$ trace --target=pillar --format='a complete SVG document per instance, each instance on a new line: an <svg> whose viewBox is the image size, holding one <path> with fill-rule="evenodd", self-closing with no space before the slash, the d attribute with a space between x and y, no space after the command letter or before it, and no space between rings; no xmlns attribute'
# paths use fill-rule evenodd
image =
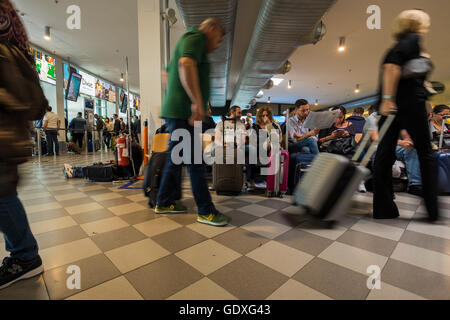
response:
<svg viewBox="0 0 450 320"><path fill-rule="evenodd" d="M163 32L161 12L162 4L160 0L138 0L138 22L139 56L140 95L141 99L141 123L143 127L145 121L148 121L149 131L149 144L151 145L153 136L155 132L161 125L161 118L160 120L163 90L162 87L163 52Z"/></svg>
<svg viewBox="0 0 450 320"><path fill-rule="evenodd" d="M56 83L56 92L57 110L57 114L61 124L60 128L65 130L65 119L66 115L65 111L64 80L64 60L60 57L55 57L55 61ZM59 141L66 141L66 133L61 132L58 138ZM68 119L69 123L71 121Z"/></svg>

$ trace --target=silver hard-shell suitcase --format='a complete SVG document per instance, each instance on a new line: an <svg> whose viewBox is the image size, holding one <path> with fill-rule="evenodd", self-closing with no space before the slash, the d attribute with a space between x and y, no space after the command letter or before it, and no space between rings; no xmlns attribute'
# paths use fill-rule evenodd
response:
<svg viewBox="0 0 450 320"><path fill-rule="evenodd" d="M351 160L343 156L334 154L324 153L319 154L313 162L310 168L300 181L295 190L294 195L295 203L304 209L306 213L316 218L326 221L334 221L341 215L347 212L351 204L351 199L353 195L357 190L360 183L369 176L370 172L366 167L374 152L376 144L382 139L395 118L395 115L390 115L385 122L382 129L380 131L378 140L372 143L360 164L357 161L370 140L370 133L366 134L359 146L354 156Z"/></svg>

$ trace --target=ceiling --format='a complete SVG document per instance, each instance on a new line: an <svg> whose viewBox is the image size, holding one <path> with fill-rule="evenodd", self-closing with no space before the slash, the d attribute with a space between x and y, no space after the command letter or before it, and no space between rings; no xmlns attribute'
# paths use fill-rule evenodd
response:
<svg viewBox="0 0 450 320"><path fill-rule="evenodd" d="M396 15L403 10L413 8L421 8L427 11L432 19L432 28L425 42L426 49L431 53L436 69L432 76L433 80L444 82L450 81L450 60L448 56L450 49L448 34L450 30L450 20L447 15L450 10L450 1L446 0L339 0L324 17L327 33L324 39L317 44L298 48L289 60L294 64L290 73L279 77L286 79L281 85L270 90L265 90L265 97L256 101L265 103L270 95L272 103L292 103L301 98L306 98L313 104L318 98L320 108L368 96L374 94L377 89L379 69L381 61L386 51L393 43L390 33L392 22ZM368 5L380 5L382 20L382 30L369 30L366 26L366 21L369 16L366 12ZM343 53L338 53L337 49L341 35L346 37L347 50ZM293 80L293 86L292 90L287 90L287 80ZM360 84L360 93L355 95L356 84Z"/></svg>
<svg viewBox="0 0 450 320"><path fill-rule="evenodd" d="M441 81L450 84L450 68L448 32L450 31L450 21L446 18L450 10L450 0L339 0L323 18L328 31L324 39L317 44L298 48L290 59L293 65L291 72L281 77L286 80L279 86L265 92L265 96L257 102L266 102L269 95L273 103L291 103L300 98L307 98L312 104L318 98L320 108L371 95L376 92L379 66L385 51L393 43L390 34L390 27L393 19L402 10L415 7L424 9L431 14L432 22L432 29L425 42L425 46L431 54L436 67L432 80ZM137 4L137 0L59 0L57 5L54 0L12 0L18 10L25 12L23 19L32 42L39 46L65 58L70 57L73 63L112 82L117 83L121 73L125 71L124 57L128 55L130 63L130 90L139 93L139 78ZM233 94L252 34L262 0L240 0L238 4L236 27L228 86L228 100ZM80 5L82 20L81 30L68 30L66 26L66 8L73 4ZM381 6L382 22L382 30L368 30L366 26L367 7L374 4ZM181 16L177 14L179 22L171 28L171 47L173 48L185 30ZM340 36L346 36L347 50L343 53L336 52ZM43 35L45 24L51 27L52 38L50 42L43 39ZM358 95L354 93L356 84L360 84L361 91ZM287 89L287 80L293 80L293 89ZM170 0L170 7L176 8L175 2Z"/></svg>
<svg viewBox="0 0 450 320"><path fill-rule="evenodd" d="M31 42L38 46L64 58L70 57L71 62L113 83L119 83L121 73L125 73L125 56L129 57L129 76L130 90L139 94L138 30L137 19L137 0L57 0L58 4L53 0L11 0L16 8L26 15L22 17ZM66 26L66 21L69 16L66 12L67 7L71 5L78 5L81 10L81 30L69 30ZM47 41L43 39L45 25L51 26L52 41Z"/></svg>

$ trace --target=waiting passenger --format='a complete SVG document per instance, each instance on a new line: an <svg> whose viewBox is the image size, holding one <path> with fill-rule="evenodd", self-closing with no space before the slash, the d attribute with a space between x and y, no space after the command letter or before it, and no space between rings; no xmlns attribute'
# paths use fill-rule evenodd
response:
<svg viewBox="0 0 450 320"><path fill-rule="evenodd" d="M82 148L83 144L84 135L85 129L87 123L85 119L83 118L82 117L82 113L78 111L77 117L73 119L72 120L69 125L69 128L72 129L72 138L74 143L78 143L79 148Z"/></svg>
<svg viewBox="0 0 450 320"><path fill-rule="evenodd" d="M353 112L352 116L350 116L347 120L351 122L353 125L355 129L355 132L356 134L363 133L363 129L366 122L363 115L364 115L364 108L360 107L357 107Z"/></svg>
<svg viewBox="0 0 450 320"><path fill-rule="evenodd" d="M230 110L228 119L233 119L231 120L226 120L224 125L223 121L219 122L216 126L215 133L215 145L223 145L223 128L225 125L225 144L230 143L234 144L234 140L236 137L236 143L237 147L244 147L246 140L246 130L245 126L238 120L242 117L242 112L241 108L237 106L233 106Z"/></svg>
<svg viewBox="0 0 450 320"><path fill-rule="evenodd" d="M445 134L446 130L450 130L450 126L447 124L444 125L444 129L442 126L444 116L450 116L450 109L448 106L444 105L437 105L433 110L433 116L430 122L431 126L430 127L432 134L432 141L437 145L439 144L440 138L443 129Z"/></svg>
<svg viewBox="0 0 450 320"><path fill-rule="evenodd" d="M332 127L321 131L320 136L319 142L321 149L328 152L342 154L346 155L352 153L354 148L348 148L346 147L353 144L352 140L355 135L355 129L351 122L347 121L345 117L346 113L346 109L342 106L332 108L332 111L339 110L341 111ZM344 139L348 138L349 143L342 143L341 146L337 146L333 141L336 141L340 139ZM343 145L345 149L339 150Z"/></svg>
<svg viewBox="0 0 450 320"><path fill-rule="evenodd" d="M421 173L418 155L413 142L406 130L402 130L397 145L395 152L396 159L405 163L406 171L408 179L408 193L418 196L422 196L423 194ZM374 111L373 106L368 112L372 112L368 118L364 130L364 134L370 133L372 142L378 139L378 132L377 119L378 113ZM375 159L375 152L372 159Z"/></svg>
<svg viewBox="0 0 450 320"><path fill-rule="evenodd" d="M289 138L292 144L290 151L290 153L304 152L307 153L318 154L319 150L317 141L318 139L317 135L318 135L320 130L316 129L311 131L303 126L305 121L309 114L310 110L310 106L307 100L301 99L295 102L297 110L295 116L291 117L289 121L289 126L288 130L289 134Z"/></svg>

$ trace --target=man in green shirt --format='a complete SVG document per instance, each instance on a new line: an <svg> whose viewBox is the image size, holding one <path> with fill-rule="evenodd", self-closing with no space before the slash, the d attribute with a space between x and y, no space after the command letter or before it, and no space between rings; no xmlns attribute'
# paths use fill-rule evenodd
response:
<svg viewBox="0 0 450 320"><path fill-rule="evenodd" d="M212 202L205 176L205 167L203 163L199 164L194 164L194 140L197 139L197 145L202 145L200 135L194 133L194 122L200 122L204 120L205 115L210 96L210 65L208 59L208 54L214 51L219 47L226 32L221 22L214 18L209 18L202 23L199 28L193 28L183 35L177 45L167 71L169 75L167 94L163 103L161 117L165 119L168 129L171 134L178 129L188 130L191 138L189 151L192 159L189 164L185 163L191 178L192 191L198 208L198 222L216 226L223 226L228 224L230 219L218 211ZM156 204L155 212L159 214L174 213L182 213L187 211L186 207L175 203L174 196L174 185L180 182L182 166L174 164L171 156L169 156L163 173ZM169 154L181 141L171 141L169 147Z"/></svg>

